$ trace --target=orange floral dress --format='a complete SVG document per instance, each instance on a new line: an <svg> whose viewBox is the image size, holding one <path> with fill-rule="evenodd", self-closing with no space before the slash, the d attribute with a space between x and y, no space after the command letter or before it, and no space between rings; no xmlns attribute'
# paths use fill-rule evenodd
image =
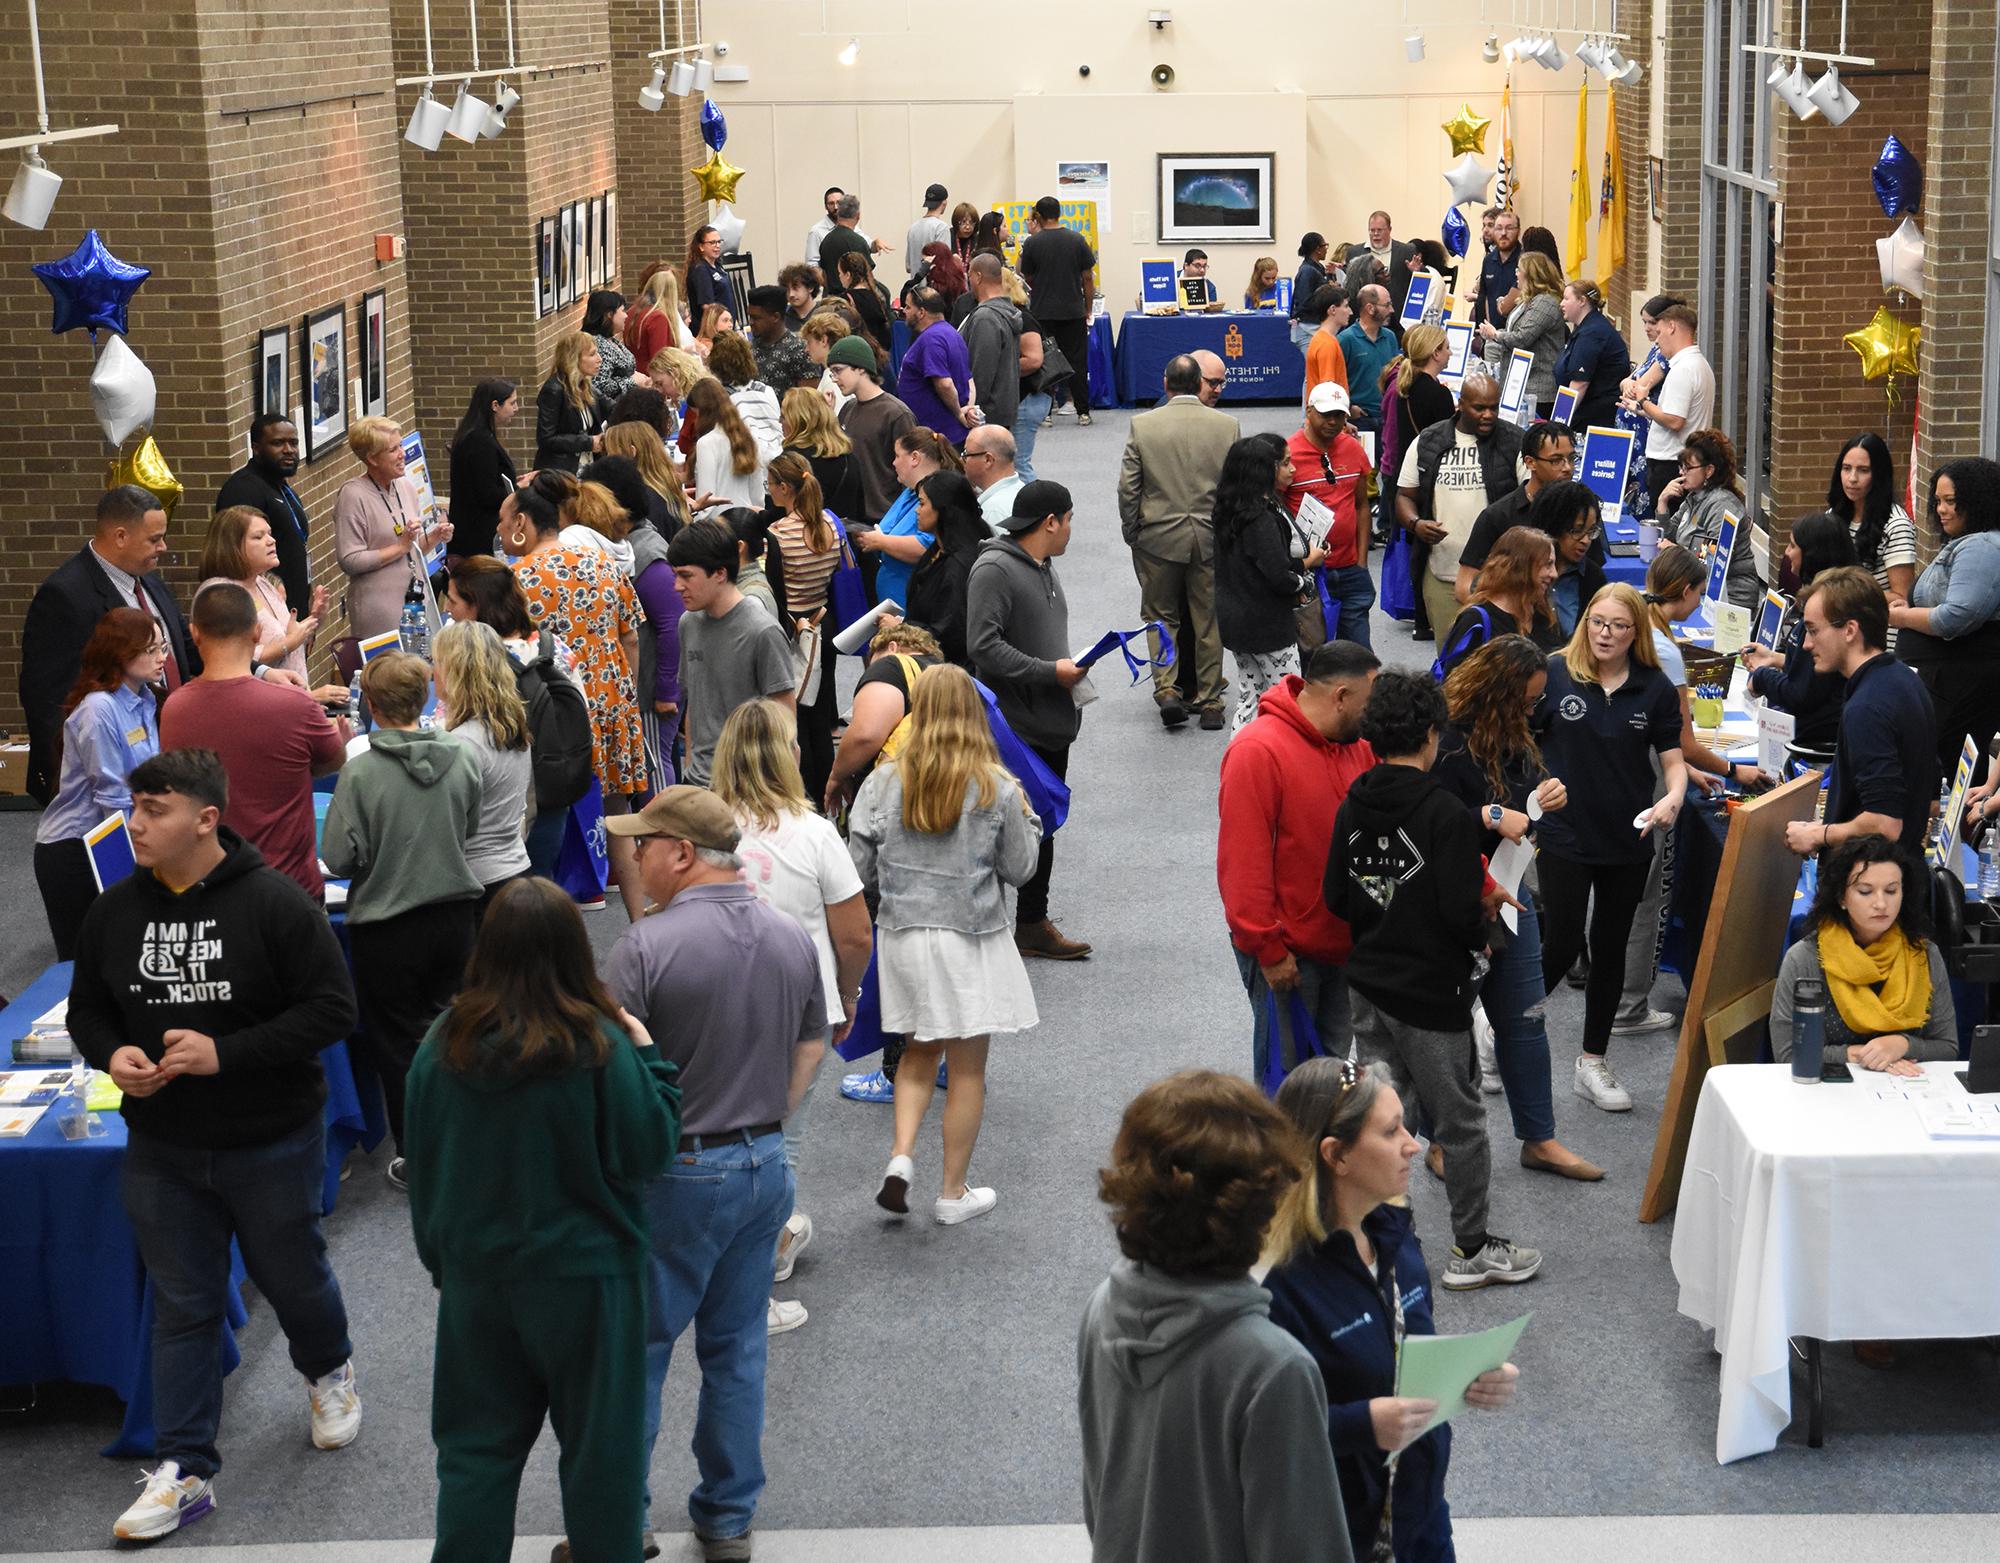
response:
<svg viewBox="0 0 2000 1563"><path fill-rule="evenodd" d="M607 796L639 794L648 789L648 774L634 672L620 642L621 636L638 633L643 618L636 592L616 563L597 551L558 546L533 553L514 567L534 620L564 642L575 656L577 678L585 697L592 729L595 771Z"/></svg>

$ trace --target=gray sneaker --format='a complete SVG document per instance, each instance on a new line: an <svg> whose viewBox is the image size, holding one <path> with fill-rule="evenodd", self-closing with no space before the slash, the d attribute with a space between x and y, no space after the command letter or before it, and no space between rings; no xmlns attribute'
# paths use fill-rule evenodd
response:
<svg viewBox="0 0 2000 1563"><path fill-rule="evenodd" d="M1442 1285L1449 1290L1477 1289L1492 1284L1516 1284L1530 1280L1537 1274L1541 1263L1539 1251L1490 1234L1487 1241L1476 1254L1465 1256L1455 1246L1449 1253L1442 1276Z"/></svg>
<svg viewBox="0 0 2000 1563"><path fill-rule="evenodd" d="M1610 1034L1615 1037L1630 1037L1668 1028L1678 1024L1678 1017L1670 1012L1648 1008L1635 1018L1614 1021Z"/></svg>

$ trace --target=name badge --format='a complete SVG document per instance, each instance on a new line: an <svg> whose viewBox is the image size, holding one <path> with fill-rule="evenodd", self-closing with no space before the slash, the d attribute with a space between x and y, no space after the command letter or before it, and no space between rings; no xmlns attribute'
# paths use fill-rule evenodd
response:
<svg viewBox="0 0 2000 1563"><path fill-rule="evenodd" d="M126 741L131 744L136 744L144 741L147 736L147 730L141 725L128 730L125 735Z"/></svg>

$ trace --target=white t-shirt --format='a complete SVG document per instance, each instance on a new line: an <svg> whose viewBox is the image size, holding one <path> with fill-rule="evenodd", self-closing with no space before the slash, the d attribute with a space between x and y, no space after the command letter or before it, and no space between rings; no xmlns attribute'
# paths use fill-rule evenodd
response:
<svg viewBox="0 0 2000 1563"><path fill-rule="evenodd" d="M1669 358L1666 376L1654 400L1660 410L1687 420L1679 430L1668 429L1658 418L1650 422L1645 451L1647 460L1670 460L1679 456L1690 433L1711 426L1716 392L1713 370L1697 346L1690 344Z"/></svg>
<svg viewBox="0 0 2000 1563"><path fill-rule="evenodd" d="M740 816L741 837L736 851L743 862L743 878L759 899L799 920L811 938L819 958L828 1017L836 1023L844 1011L825 908L861 894L863 886L847 847L832 822L813 812L783 816L777 828L768 830Z"/></svg>
<svg viewBox="0 0 2000 1563"><path fill-rule="evenodd" d="M1655 624L1652 629L1652 643L1661 670L1677 688L1687 687L1688 682L1684 655L1681 649L1668 633Z"/></svg>
<svg viewBox="0 0 2000 1563"><path fill-rule="evenodd" d="M1440 581L1455 581L1459 558L1478 517L1488 504L1478 440L1461 429L1454 429L1454 446L1444 454L1434 484L1434 516L1421 518L1437 520L1446 527L1446 535L1430 546L1429 572ZM1397 481L1400 487L1415 489L1419 486L1417 443L1411 442Z"/></svg>

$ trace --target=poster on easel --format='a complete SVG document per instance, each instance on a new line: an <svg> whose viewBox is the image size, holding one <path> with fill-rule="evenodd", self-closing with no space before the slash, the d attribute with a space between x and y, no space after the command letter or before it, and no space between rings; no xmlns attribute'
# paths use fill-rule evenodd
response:
<svg viewBox="0 0 2000 1563"><path fill-rule="evenodd" d="M1438 375L1439 381L1456 396L1461 389L1466 375L1472 363L1476 329L1469 323L1449 322L1444 327L1448 352L1447 362Z"/></svg>
<svg viewBox="0 0 2000 1563"><path fill-rule="evenodd" d="M1511 351L1503 383L1499 414L1503 420L1524 428L1533 417L1534 404L1528 393L1528 382L1535 355L1529 350L1516 348Z"/></svg>
<svg viewBox="0 0 2000 1563"><path fill-rule="evenodd" d="M1948 866L1953 861L1965 813L1966 799L1979 758L1979 749L1975 739L1969 736L1964 740L1942 812L1937 833L1926 846L1926 859L1934 867Z"/></svg>
<svg viewBox="0 0 2000 1563"><path fill-rule="evenodd" d="M1061 208L1059 226L1078 232L1089 245L1098 262L1093 268L1094 292L1102 299L1101 248L1099 242L1098 203L1094 200L1059 199ZM1035 199L1012 199L997 204L994 209L1001 213L1017 254L1019 246L1029 235L1028 221L1034 210Z"/></svg>
<svg viewBox="0 0 2000 1563"><path fill-rule="evenodd" d="M1600 501L1603 524L1607 530L1624 519L1622 509L1628 471L1635 452L1635 436L1631 430L1592 426L1585 432L1576 467L1577 476Z"/></svg>
<svg viewBox="0 0 2000 1563"><path fill-rule="evenodd" d="M1146 314L1168 314L1176 312L1179 306L1174 263L1170 258L1153 258L1140 261L1142 312Z"/></svg>

